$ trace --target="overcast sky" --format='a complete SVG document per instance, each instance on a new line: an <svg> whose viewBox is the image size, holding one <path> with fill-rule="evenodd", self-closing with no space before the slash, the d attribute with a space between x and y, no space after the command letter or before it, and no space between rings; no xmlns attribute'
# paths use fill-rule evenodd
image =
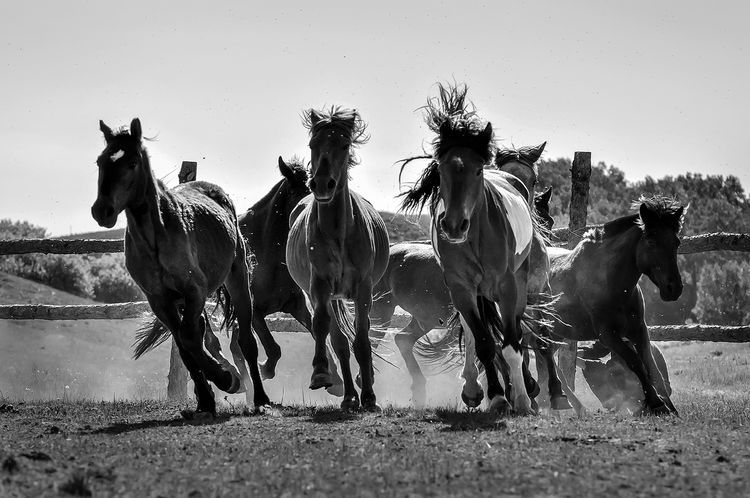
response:
<svg viewBox="0 0 750 498"><path fill-rule="evenodd" d="M396 160L418 152L429 135L416 108L436 92L435 81L455 80L469 84L470 96L483 116L491 121L502 144L521 146L548 141L546 157L572 156L575 150L591 150L594 162L603 161L623 169L630 180L689 171L739 176L746 189L750 184L744 141L750 126L749 4L745 2L535 2L532 7L523 2L406 2L300 2L297 6L258 7L252 2L146 2L132 0L114 3L101 1L4 2L0 10L0 147L1 153L0 218L26 219L57 235L98 229L89 212L96 195L96 158L104 146L97 120L119 127L140 116L146 135L159 138L148 146L155 172L173 186L181 160L199 161L199 178L222 184L243 212L279 179L275 158L295 154L308 156L307 135L298 118L304 108L335 104L357 107L370 126L372 140L359 151L363 162L352 171L353 187L382 209L395 209L398 189Z"/></svg>

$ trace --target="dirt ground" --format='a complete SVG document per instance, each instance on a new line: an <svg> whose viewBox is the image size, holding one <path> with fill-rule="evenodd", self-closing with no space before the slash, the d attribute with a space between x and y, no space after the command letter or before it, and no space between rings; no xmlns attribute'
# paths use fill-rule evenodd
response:
<svg viewBox="0 0 750 498"><path fill-rule="evenodd" d="M224 407L215 423L193 425L178 415L183 405L160 402L31 402L0 408L0 496L49 496L61 493L100 496L289 496L304 495L409 496L489 494L559 496L612 494L743 495L750 493L750 434L748 428L750 404L746 399L714 396L675 399L682 411L681 417L641 418L597 412L578 419L567 414L498 419L487 414L460 410L386 408L382 414L348 414L329 407L282 408L263 415L243 416L241 407Z"/></svg>

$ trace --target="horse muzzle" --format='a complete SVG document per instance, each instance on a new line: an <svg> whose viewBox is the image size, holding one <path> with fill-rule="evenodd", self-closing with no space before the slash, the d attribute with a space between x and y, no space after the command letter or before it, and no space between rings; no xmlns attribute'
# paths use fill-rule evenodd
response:
<svg viewBox="0 0 750 498"><path fill-rule="evenodd" d="M117 221L118 214L114 207L111 203L104 202L97 200L92 206L91 210L92 216L94 219L100 226L108 229L114 227Z"/></svg>
<svg viewBox="0 0 750 498"><path fill-rule="evenodd" d="M683 286L682 281L679 280L675 281L670 281L663 285L659 285L660 296L662 300L667 302L676 301L681 295L683 290Z"/></svg>
<svg viewBox="0 0 750 498"><path fill-rule="evenodd" d="M323 203L330 202L333 198L336 190L337 184L336 180L330 177L314 177L310 180L309 187L316 201Z"/></svg>
<svg viewBox="0 0 750 498"><path fill-rule="evenodd" d="M465 218L455 223L450 222L446 220L445 216L442 216L439 221L439 225L442 237L449 242L453 244L459 244L465 242L467 238L470 224L469 220Z"/></svg>

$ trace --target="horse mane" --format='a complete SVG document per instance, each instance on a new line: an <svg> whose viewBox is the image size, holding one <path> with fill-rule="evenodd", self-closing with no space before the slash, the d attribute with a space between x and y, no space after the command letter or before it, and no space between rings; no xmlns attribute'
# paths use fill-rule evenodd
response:
<svg viewBox="0 0 750 498"><path fill-rule="evenodd" d="M538 147L533 146L528 146L515 149L517 148L500 148L495 151L495 165L499 170L504 165L510 162L518 162L527 166L533 171L535 183L538 179L538 166L535 164L539 157Z"/></svg>
<svg viewBox="0 0 750 498"><path fill-rule="evenodd" d="M433 205L437 198L439 190L438 158L445 154L449 149L459 146L469 148L480 156L487 163L491 162L496 150L494 137L483 134L487 124L479 118L473 105L467 98L468 87L464 84L438 84L438 97L429 97L425 106L421 107L427 127L437 136L431 142L433 151L431 156L426 155L416 156L402 160L399 175L399 181L406 165L417 159L432 159L412 188L398 195L403 198L399 210L407 214L419 214L428 202Z"/></svg>
<svg viewBox="0 0 750 498"><path fill-rule="evenodd" d="M495 152L496 146L493 136L488 141L482 134L487 123L480 119L473 104L466 99L468 88L466 84L438 84L438 96L429 98L422 108L425 114L425 121L430 130L437 135L432 142L434 158L440 157L451 148L458 146L467 147L481 156L485 162L490 162Z"/></svg>
<svg viewBox="0 0 750 498"><path fill-rule="evenodd" d="M643 195L631 203L631 209L638 210L643 203L654 214L659 223L678 233L681 229L684 218L684 210L682 205L674 198L657 194L650 196ZM649 226L641 219L639 212L621 217L606 223L600 227L593 228L584 233L583 240L598 242L619 235L636 225L643 230L650 230L657 227Z"/></svg>
<svg viewBox="0 0 750 498"><path fill-rule="evenodd" d="M631 204L631 209L638 210L641 205L645 205L647 209L656 215L656 219L677 233L681 230L686 210L683 206L676 198L657 194L652 195L642 195ZM637 222L642 229L647 230L653 228L646 225L646 223L639 217Z"/></svg>
<svg viewBox="0 0 750 498"><path fill-rule="evenodd" d="M359 160L355 153L355 149L369 141L370 136L367 132L367 125L361 118L359 112L355 109L342 108L341 106L332 106L326 110L318 110L310 108L303 112L302 119L303 124L308 131L311 138L315 137L319 133L323 130L333 128L341 132L348 138L350 146L349 157L349 167L358 164Z"/></svg>

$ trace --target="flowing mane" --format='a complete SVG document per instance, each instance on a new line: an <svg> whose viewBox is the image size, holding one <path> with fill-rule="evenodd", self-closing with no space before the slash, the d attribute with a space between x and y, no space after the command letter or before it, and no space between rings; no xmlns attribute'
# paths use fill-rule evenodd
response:
<svg viewBox="0 0 750 498"><path fill-rule="evenodd" d="M466 97L468 88L465 84L445 86L439 83L437 97L430 98L422 108L427 126L436 135L431 142L433 150L431 156L416 156L402 160L399 178L407 164L416 159L433 158L411 189L398 195L404 198L399 209L407 214L419 214L428 202L433 203L437 197L439 189L439 176L437 159L454 147L466 147L477 153L487 163L491 162L496 150L494 136L486 136L483 132L487 123L479 118L473 105Z"/></svg>
<svg viewBox="0 0 750 498"><path fill-rule="evenodd" d="M650 225L656 222L663 227L668 228L677 233L681 230L684 217L684 208L676 199L658 194L650 196L642 196L631 204L631 210L638 210L642 204L653 214L654 218L647 223L641 217L639 213L627 215L606 223L602 226L590 229L584 233L583 240L598 242L614 237L637 225L646 232L660 227Z"/></svg>
<svg viewBox="0 0 750 498"><path fill-rule="evenodd" d="M368 142L370 137L367 131L367 127L356 109L348 109L337 106L332 106L326 110L309 109L303 112L302 119L303 125L308 131L312 141L324 130L339 132L342 138L349 143L349 167L358 164L359 160L355 153L356 148Z"/></svg>

